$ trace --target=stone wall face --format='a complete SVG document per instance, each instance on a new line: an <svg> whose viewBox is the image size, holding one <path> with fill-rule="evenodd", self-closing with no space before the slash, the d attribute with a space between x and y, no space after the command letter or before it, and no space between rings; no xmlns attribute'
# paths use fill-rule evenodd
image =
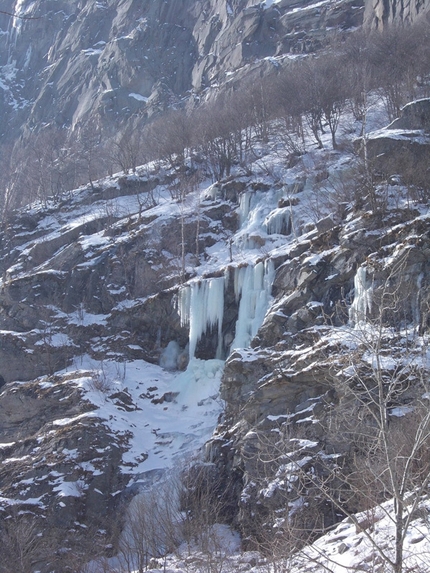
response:
<svg viewBox="0 0 430 573"><path fill-rule="evenodd" d="M356 27L362 23L362 0L342 0L341 4L321 10L312 7L310 2L303 2L304 11L296 10L285 0L267 8L250 0L177 0L143 3L137 0L129 0L120 4L112 0L80 2L76 0L38 1L23 0L25 2L9 2L9 10L18 9L24 20L0 14L1 37L0 77L7 89L1 91L0 103L3 120L0 125L2 136L14 141L21 129L27 134L42 123L79 130L91 121L100 123L110 135L127 123L139 122L172 102L192 93L194 97L207 97L205 90L220 86L244 76L244 70L234 79L230 74L243 67L270 67L263 59L288 53L312 51L322 43L327 29Z"/></svg>
<svg viewBox="0 0 430 573"><path fill-rule="evenodd" d="M232 88L251 72L265 75L273 66L267 59L292 54L312 52L320 47L331 30L348 31L364 24L370 27L381 27L392 22L410 22L429 12L429 1L385 2L346 0L320 8L305 0L300 7L286 0L268 6L249 0L214 0L194 1L178 0L144 3L134 0L118 3L111 0L80 2L76 0L10 2L5 4L5 10L18 10L23 19L0 14L0 78L4 87L0 94L0 133L4 139L14 142L20 133L28 136L43 123L78 132L91 122L102 125L107 135L113 135L126 124L138 124L173 101L192 95L191 100L209 97L212 90L224 86Z"/></svg>
<svg viewBox="0 0 430 573"><path fill-rule="evenodd" d="M394 24L413 23L419 18L424 17L428 18L430 11L430 2L427 0L391 0L387 1L377 0L366 0L364 20L365 25L372 28L382 29L387 26Z"/></svg>

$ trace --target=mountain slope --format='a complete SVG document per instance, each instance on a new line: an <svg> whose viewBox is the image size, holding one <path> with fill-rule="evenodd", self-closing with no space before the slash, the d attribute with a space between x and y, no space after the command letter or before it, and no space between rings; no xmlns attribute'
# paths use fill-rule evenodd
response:
<svg viewBox="0 0 430 573"><path fill-rule="evenodd" d="M340 456L347 461L353 437L344 415L352 382L351 367L368 376L376 343L383 358L382 371L388 380L409 380L426 343L428 291L428 206L395 178L377 186L377 212L359 203L350 178L354 158L344 140L346 152L316 149L309 138L303 154L292 163L279 149L277 130L266 145L256 141L259 151L245 170L237 165L232 176L215 184L176 171L161 162L140 167L135 175L118 174L44 204L36 204L16 213L2 233L0 331L2 438L1 505L6 514L21 506L61 533L57 543L76 555L86 527L103 529L98 547L81 547L85 557L104 547L116 509L140 488L152 482L183 453L191 452L209 438L222 409L225 416L205 450L222 483L229 484L229 518L242 532L244 539L258 538L259 520L268 532L293 507L312 533L314 526L302 502L312 498L312 512L328 526L343 516L318 493L283 486L313 475L321 465L330 476ZM405 386L388 405L391 426L402 429L416 395ZM260 456L266 451L269 456L288 455L291 463L260 474ZM386 310L382 305L388 284L395 296ZM360 507L355 499L342 501L345 512ZM279 433L288 432L281 448L270 440ZM385 136L398 141L399 129L386 129ZM425 395L420 376L412 386ZM381 106L374 106L373 121L381 117ZM344 428L339 434L329 429L335 422Z"/></svg>

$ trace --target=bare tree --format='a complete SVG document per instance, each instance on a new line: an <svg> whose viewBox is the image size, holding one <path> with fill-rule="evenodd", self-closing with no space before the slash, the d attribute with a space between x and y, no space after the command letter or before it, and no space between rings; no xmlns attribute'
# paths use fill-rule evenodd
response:
<svg viewBox="0 0 430 573"><path fill-rule="evenodd" d="M425 339L411 336L413 330L400 334L386 324L404 320L401 298L400 281L395 281L394 277L405 272L405 262L398 264L390 276L375 292L375 300L378 310L374 318L358 324L354 330L357 346L355 353L347 359L348 365L338 373L338 392L344 407L334 431L348 436L355 449L353 459L344 467L336 467L331 474L342 484L342 496L328 487L328 479L314 482L334 505L344 511L356 525L361 527L352 510L358 498L362 509L368 509L384 500L392 500L392 506L385 504L381 506L393 525L395 536L393 551L379 546L369 532L363 531L384 562L396 573L404 571L404 542L412 521L430 481L430 458L428 451L430 444L430 422L428 373L429 369Z"/></svg>
<svg viewBox="0 0 430 573"><path fill-rule="evenodd" d="M138 128L133 129L127 129L121 136L119 140L113 143L113 159L120 167L122 171L126 174L128 174L130 170L134 174L139 165L148 161L148 154L144 147L144 135L142 130Z"/></svg>
<svg viewBox="0 0 430 573"><path fill-rule="evenodd" d="M20 205L23 198L21 195L21 189L19 184L20 174L19 166L15 162L17 158L12 145L3 145L0 150L0 163L2 174L0 193L0 221L4 221L12 209Z"/></svg>
<svg viewBox="0 0 430 573"><path fill-rule="evenodd" d="M108 159L112 164L112 159L105 148L103 142L103 135L99 124L97 118L93 118L84 126L80 126L74 135L73 139L70 143L70 148L76 171L76 177L80 184L85 183L89 183L92 189L94 189L94 181L108 171L107 166Z"/></svg>
<svg viewBox="0 0 430 573"><path fill-rule="evenodd" d="M242 132L241 128L238 124L236 115L231 107L220 99L215 102L201 107L195 114L195 144L201 155L205 161L207 168L216 182L222 179L222 178L231 174L231 170L235 162L239 160L241 147L242 136Z"/></svg>
<svg viewBox="0 0 430 573"><path fill-rule="evenodd" d="M299 65L291 65L280 72L272 87L272 98L273 104L276 108L276 113L278 117L282 118L284 125L279 130L284 137L282 138L287 144L288 150L293 153L303 153L305 146L305 139L303 123L303 117L304 109L301 95L303 92L302 78Z"/></svg>
<svg viewBox="0 0 430 573"><path fill-rule="evenodd" d="M264 142L268 141L270 126L270 121L273 117L272 88L272 78L266 78L265 80L253 81L253 83L244 87L244 89L248 91L249 97L249 103L250 107L252 124L257 137Z"/></svg>
<svg viewBox="0 0 430 573"><path fill-rule="evenodd" d="M126 525L119 541L119 555L121 563L128 573L137 572L142 573L148 569L149 563L152 558L160 558L173 551L179 544L181 540L181 514L179 510L179 484L176 477L171 476L169 480L141 493L132 500L125 516Z"/></svg>
<svg viewBox="0 0 430 573"><path fill-rule="evenodd" d="M347 94L346 89L347 77L344 66L342 66L341 58L334 52L326 55L318 61L320 76L324 78L321 95L321 104L323 112L323 116L329 128L331 135L333 149L337 149L336 134L342 114L346 105L346 98Z"/></svg>
<svg viewBox="0 0 430 573"><path fill-rule="evenodd" d="M30 513L14 512L7 517L2 519L2 524L0 530L0 538L2 550L2 558L0 561L0 573L9 573L13 571L17 573L33 573L36 563L49 558L50 548L48 541L44 535L40 532L37 522L36 516Z"/></svg>
<svg viewBox="0 0 430 573"><path fill-rule="evenodd" d="M425 77L429 72L428 45L428 23L414 26L396 27L388 27L380 33L375 33L370 36L370 61L378 77L378 86L384 98L388 114L391 119L397 118L403 105L418 95L419 79L421 75Z"/></svg>
<svg viewBox="0 0 430 573"><path fill-rule="evenodd" d="M369 91L375 88L377 81L374 68L371 61L371 39L368 32L363 30L359 30L348 38L346 42L335 46L340 54L340 60L339 65L343 67L346 73L345 84L346 91L353 114L356 120L362 122L362 136L365 131L368 107L368 99Z"/></svg>
<svg viewBox="0 0 430 573"><path fill-rule="evenodd" d="M166 160L174 168L183 169L185 160L192 143L192 125L187 114L184 110L171 110L155 120L148 125L145 131L145 135L150 153L157 158Z"/></svg>
<svg viewBox="0 0 430 573"><path fill-rule="evenodd" d="M25 189L25 197L26 201L37 200L45 202L49 199L57 199L65 189L73 188L74 181L69 182L71 175L71 164L68 157L67 134L65 130L61 130L50 127L40 132L31 139L27 149L22 151L22 173L19 184Z"/></svg>
<svg viewBox="0 0 430 573"><path fill-rule="evenodd" d="M231 476L227 477L227 481L218 470L215 464L193 460L187 468L181 474L181 488L180 507L184 516L182 526L183 536L190 552L201 554L202 558L198 564L197 571L205 571L209 573L220 573L226 564L227 550L224 539L218 528L220 524L231 522L231 504L233 498Z"/></svg>

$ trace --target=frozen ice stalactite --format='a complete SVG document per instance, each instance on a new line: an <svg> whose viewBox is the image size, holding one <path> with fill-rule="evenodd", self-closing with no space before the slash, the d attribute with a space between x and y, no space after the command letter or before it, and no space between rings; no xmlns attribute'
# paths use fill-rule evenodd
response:
<svg viewBox="0 0 430 573"><path fill-rule="evenodd" d="M224 310L224 299L225 277L219 277L215 278L203 279L201 281L192 283L183 287L179 293L178 308L182 326L189 325L189 357L191 361L194 357L198 341L207 330L217 325L218 329L218 341L216 357L220 359L222 351L222 326Z"/></svg>
<svg viewBox="0 0 430 573"><path fill-rule="evenodd" d="M291 215L291 211L290 207L284 207L273 210L265 219L263 225L269 235L273 234L277 234L290 235L292 227Z"/></svg>
<svg viewBox="0 0 430 573"><path fill-rule="evenodd" d="M195 353L198 342L208 329L218 327L218 338L216 358L221 358L223 349L223 337L222 328L224 313L224 294L226 286L226 277L217 277L193 282L181 288L178 299L178 309L181 320L181 326L189 326L189 360L195 358ZM234 339L230 349L247 348L263 322L271 297L271 292L274 275L274 265L271 259L252 265L234 268L234 292L239 307Z"/></svg>
<svg viewBox="0 0 430 573"><path fill-rule="evenodd" d="M247 348L263 322L270 301L272 285L274 274L274 265L272 260L268 259L264 262L259 262L255 266L251 265L244 267L236 267L234 275L234 290L237 302L239 300L239 309L234 341L231 346L231 350L238 348Z"/></svg>
<svg viewBox="0 0 430 573"><path fill-rule="evenodd" d="M256 201L256 193L252 191L246 191L240 196L239 203L239 223L242 228L249 215L251 210L254 205Z"/></svg>
<svg viewBox="0 0 430 573"><path fill-rule="evenodd" d="M365 266L360 266L357 271L354 280L354 299L349 311L349 320L355 325L365 321L368 314L372 309L373 287L373 283L367 279L367 270Z"/></svg>

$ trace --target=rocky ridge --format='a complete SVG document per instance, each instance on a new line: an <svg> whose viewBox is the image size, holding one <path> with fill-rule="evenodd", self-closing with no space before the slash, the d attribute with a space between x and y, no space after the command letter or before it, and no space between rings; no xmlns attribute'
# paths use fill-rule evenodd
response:
<svg viewBox="0 0 430 573"><path fill-rule="evenodd" d="M1 36L0 83L1 135L13 144L19 135L29 138L30 133L41 126L70 129L76 135L101 125L106 136L113 137L127 120L129 127L140 125L155 112L185 99L200 101L224 86L233 89L250 74L264 75L285 58L317 49L331 31L355 29L362 25L364 10L368 22L408 21L429 9L427 2L395 8L399 2L374 6L361 0L344 0L336 2L293 2L285 0L256 3L252 0L209 0L194 2L176 0L146 3L129 0L119 3L108 0L81 2L66 0L53 2L8 0L3 5L4 12L15 13L23 19L0 13Z"/></svg>

